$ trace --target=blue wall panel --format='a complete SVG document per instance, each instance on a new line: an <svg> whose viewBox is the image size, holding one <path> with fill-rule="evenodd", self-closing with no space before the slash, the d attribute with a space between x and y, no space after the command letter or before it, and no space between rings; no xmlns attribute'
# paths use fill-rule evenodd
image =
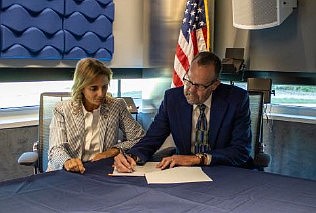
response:
<svg viewBox="0 0 316 213"><path fill-rule="evenodd" d="M1 7L0 17L1 27L1 52L0 54L1 58L23 58L46 59L77 59L85 57L93 57L109 61L111 60L114 50L114 41L112 31L114 16L114 7L113 0L42 0L38 1L32 0L1 0Z"/></svg>
<svg viewBox="0 0 316 213"><path fill-rule="evenodd" d="M39 1L25 0L2 0L1 9L1 58L23 58L46 59L62 59L62 54L64 50L64 35L63 26L64 0L43 0Z"/></svg>
<svg viewBox="0 0 316 213"><path fill-rule="evenodd" d="M65 49L64 58L81 58L85 56L100 58L106 60L111 60L114 49L112 30L112 25L114 17L114 5L112 1L106 0L67 0L65 6L65 17L64 21L65 39Z"/></svg>

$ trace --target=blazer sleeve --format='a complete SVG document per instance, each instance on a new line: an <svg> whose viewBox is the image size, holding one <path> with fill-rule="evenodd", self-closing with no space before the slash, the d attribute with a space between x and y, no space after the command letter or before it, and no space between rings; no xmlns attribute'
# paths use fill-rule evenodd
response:
<svg viewBox="0 0 316 213"><path fill-rule="evenodd" d="M48 171L57 170L58 170L62 169L65 161L71 158L67 151L66 147L67 138L65 124L65 120L64 116L62 112L62 106L60 102L59 104L57 104L53 111L53 115L50 126L49 146L48 163Z"/></svg>
<svg viewBox="0 0 316 213"><path fill-rule="evenodd" d="M167 96L165 92L164 98L154 119L146 133L146 135L138 142L140 143L135 144L128 153L138 156L141 160L141 161L145 162L149 160L152 156L161 146L164 142L166 138L170 135L170 129L168 111L168 94Z"/></svg>
<svg viewBox="0 0 316 213"><path fill-rule="evenodd" d="M125 102L123 99L118 99L119 106L120 110L119 119L119 127L123 134L123 141L115 145L114 146L114 147L119 148L126 150L130 149L133 146L145 135L144 131L141 125L134 119L129 111Z"/></svg>

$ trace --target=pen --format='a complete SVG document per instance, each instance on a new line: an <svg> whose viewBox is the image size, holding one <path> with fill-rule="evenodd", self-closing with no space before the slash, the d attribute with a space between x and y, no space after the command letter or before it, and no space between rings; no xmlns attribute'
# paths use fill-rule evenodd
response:
<svg viewBox="0 0 316 213"><path fill-rule="evenodd" d="M129 168L131 173L132 172L135 171L131 164L129 163L128 159L127 155L128 156L128 154L126 154L124 150L121 148L120 147L120 152L125 158L129 164L128 170Z"/></svg>
<svg viewBox="0 0 316 213"><path fill-rule="evenodd" d="M119 149L121 154L127 159L127 155L123 149L121 148Z"/></svg>

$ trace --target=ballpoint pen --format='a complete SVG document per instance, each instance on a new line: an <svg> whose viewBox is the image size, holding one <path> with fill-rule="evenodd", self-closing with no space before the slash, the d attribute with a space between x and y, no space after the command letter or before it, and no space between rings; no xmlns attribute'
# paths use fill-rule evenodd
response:
<svg viewBox="0 0 316 213"><path fill-rule="evenodd" d="M131 166L127 169L130 169L132 173L133 172L135 171L135 170L131 164L129 163L128 158L128 154L126 154L126 152L121 148L120 147L120 152L125 158L130 165Z"/></svg>

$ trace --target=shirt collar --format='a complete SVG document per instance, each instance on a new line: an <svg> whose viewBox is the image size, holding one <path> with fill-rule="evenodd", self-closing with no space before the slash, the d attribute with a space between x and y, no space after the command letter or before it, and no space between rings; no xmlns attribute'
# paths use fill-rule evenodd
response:
<svg viewBox="0 0 316 213"><path fill-rule="evenodd" d="M206 105L206 106L209 110L211 106L212 94L212 92L211 94L203 104ZM193 110L195 110L198 105L196 104L193 105Z"/></svg>
<svg viewBox="0 0 316 213"><path fill-rule="evenodd" d="M100 113L101 104L97 109L96 109L91 112L88 112L85 108L83 104L81 104L82 106L84 116L85 118L87 114L90 113L94 114L95 113Z"/></svg>

